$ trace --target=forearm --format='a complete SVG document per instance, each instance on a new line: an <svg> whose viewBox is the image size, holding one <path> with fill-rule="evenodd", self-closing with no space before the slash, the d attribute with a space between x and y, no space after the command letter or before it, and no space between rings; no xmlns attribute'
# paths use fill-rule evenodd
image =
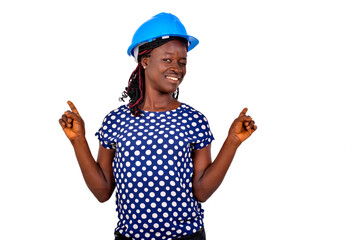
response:
<svg viewBox="0 0 360 240"><path fill-rule="evenodd" d="M203 202L207 200L216 190L222 182L230 166L235 155L237 149L240 145L240 143L229 136L225 141L223 145L213 163L208 166L199 180L195 183L194 183L196 191L196 196L199 201Z"/></svg>
<svg viewBox="0 0 360 240"><path fill-rule="evenodd" d="M82 174L87 185L90 190L99 201L103 202L107 200L111 194L113 189L112 184L105 176L102 170L99 165L95 160L92 155L86 139L82 138L71 142L73 146L77 160L79 164Z"/></svg>

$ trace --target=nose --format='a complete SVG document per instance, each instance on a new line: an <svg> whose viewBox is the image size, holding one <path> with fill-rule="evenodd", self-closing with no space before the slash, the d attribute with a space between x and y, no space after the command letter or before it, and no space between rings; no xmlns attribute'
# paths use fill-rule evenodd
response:
<svg viewBox="0 0 360 240"><path fill-rule="evenodd" d="M171 72L172 70L173 72L178 74L181 73L181 68L179 64L175 62L173 62L170 68Z"/></svg>

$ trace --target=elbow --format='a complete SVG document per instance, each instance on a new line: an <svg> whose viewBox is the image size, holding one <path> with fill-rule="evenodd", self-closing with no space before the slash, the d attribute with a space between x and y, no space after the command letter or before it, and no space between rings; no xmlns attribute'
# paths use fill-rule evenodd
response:
<svg viewBox="0 0 360 240"><path fill-rule="evenodd" d="M105 197L97 197L97 200L101 203L103 203L109 200L109 198Z"/></svg>
<svg viewBox="0 0 360 240"><path fill-rule="evenodd" d="M197 190L195 191L194 189L193 195L194 193L194 197L197 198L195 199L201 203L203 203L207 201L211 195L212 194L208 194L206 191L202 190Z"/></svg>
<svg viewBox="0 0 360 240"><path fill-rule="evenodd" d="M194 197L196 198L198 202L203 203L205 203L206 202L208 198L202 197L198 198L200 197Z"/></svg>
<svg viewBox="0 0 360 240"><path fill-rule="evenodd" d="M111 189L104 189L101 191L93 192L93 193L97 200L101 203L103 203L107 201L111 198L113 191L113 189L109 190Z"/></svg>

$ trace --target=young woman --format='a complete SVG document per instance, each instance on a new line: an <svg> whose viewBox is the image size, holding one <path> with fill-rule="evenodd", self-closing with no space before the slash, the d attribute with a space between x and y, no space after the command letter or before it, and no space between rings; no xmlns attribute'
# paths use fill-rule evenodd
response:
<svg viewBox="0 0 360 240"><path fill-rule="evenodd" d="M190 106L177 100L178 88L186 74L187 53L198 44L198 40L188 34L179 19L172 14L160 13L146 22L138 29L128 50L128 54L133 56L139 64L131 76L123 98L130 97L130 102L110 112L105 118L101 127L97 133L100 142L97 162L92 156L85 137L84 122L74 104L68 101L71 111L66 111L59 122L72 144L83 175L88 187L101 203L109 199L116 187L116 202L119 221L115 230L115 239L142 239L146 240L163 239L205 239L203 220L203 211L200 202L205 202L220 185L232 161L237 149L257 128L251 117L246 115L247 109L245 108L231 126L226 139L215 160L211 159L211 144L213 137L207 120L203 114Z"/></svg>

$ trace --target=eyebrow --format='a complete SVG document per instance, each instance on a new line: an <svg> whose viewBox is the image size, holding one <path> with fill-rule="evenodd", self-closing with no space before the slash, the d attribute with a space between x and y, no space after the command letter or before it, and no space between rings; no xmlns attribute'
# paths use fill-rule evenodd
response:
<svg viewBox="0 0 360 240"><path fill-rule="evenodd" d="M168 54L172 55L176 53L169 52L165 52L162 54Z"/></svg>
<svg viewBox="0 0 360 240"><path fill-rule="evenodd" d="M166 52L162 53L165 55L174 55L174 53ZM187 55L186 57L181 58L183 59L187 59Z"/></svg>

